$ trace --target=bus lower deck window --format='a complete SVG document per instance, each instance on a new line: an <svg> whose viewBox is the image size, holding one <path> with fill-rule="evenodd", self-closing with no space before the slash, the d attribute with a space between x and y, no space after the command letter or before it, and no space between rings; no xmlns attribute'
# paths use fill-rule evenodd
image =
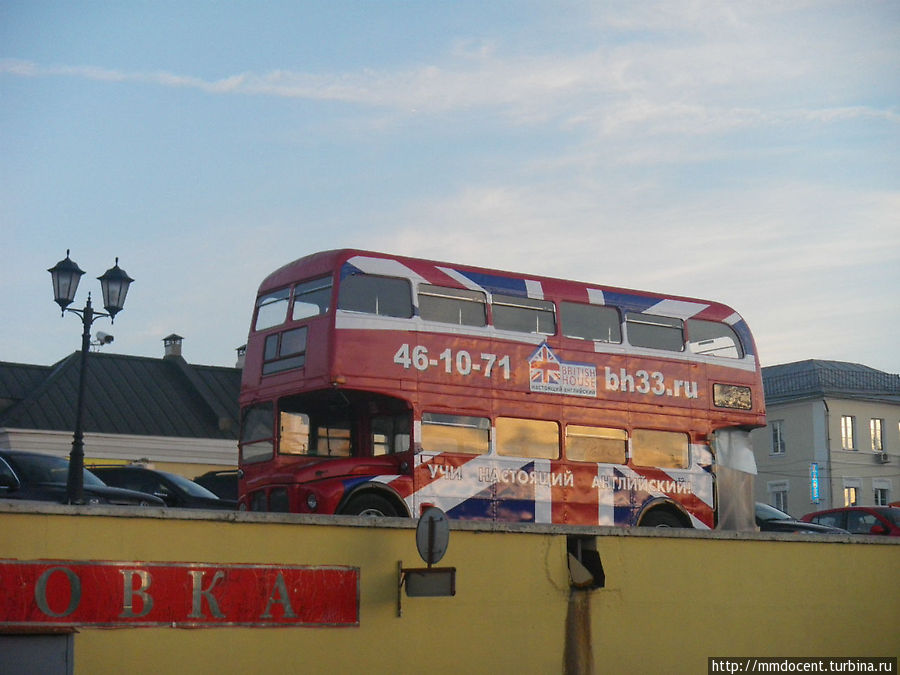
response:
<svg viewBox="0 0 900 675"><path fill-rule="evenodd" d="M422 417L421 434L421 441L422 449L428 451L467 454L485 454L489 452L490 446L490 421L486 418L430 413L424 413Z"/></svg>
<svg viewBox="0 0 900 675"><path fill-rule="evenodd" d="M496 419L497 447L497 454L507 456L552 459L559 459L559 428L557 423L552 421L500 417Z"/></svg>
<svg viewBox="0 0 900 675"><path fill-rule="evenodd" d="M637 429L632 432L632 461L635 465L647 467L674 468L689 468L689 446L688 437L685 433L654 430Z"/></svg>
<svg viewBox="0 0 900 675"><path fill-rule="evenodd" d="M571 460L602 463L625 464L626 456L627 432L623 429L608 428L568 425L566 429L566 457Z"/></svg>

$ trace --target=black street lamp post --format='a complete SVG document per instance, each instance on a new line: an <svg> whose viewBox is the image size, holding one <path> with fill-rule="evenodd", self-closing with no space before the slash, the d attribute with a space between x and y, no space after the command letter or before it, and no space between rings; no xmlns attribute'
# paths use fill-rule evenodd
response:
<svg viewBox="0 0 900 675"><path fill-rule="evenodd" d="M124 302L130 285L133 281L118 265L118 257L115 265L98 278L101 284L105 313L93 309L89 292L84 309L79 310L67 307L73 302L81 276L85 273L70 259L68 249L66 258L48 270L51 275L56 303L61 307L63 317L67 311L78 315L82 319L83 328L75 425L68 472L67 489L67 503L72 504L84 503L83 493L84 461L83 420L86 374L90 344L90 327L97 318L108 317L113 321L116 314L123 309Z"/></svg>

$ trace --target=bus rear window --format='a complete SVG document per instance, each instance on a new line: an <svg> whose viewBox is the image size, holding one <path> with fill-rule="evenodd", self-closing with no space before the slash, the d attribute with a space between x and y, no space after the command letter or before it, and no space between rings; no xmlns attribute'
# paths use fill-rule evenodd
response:
<svg viewBox="0 0 900 675"><path fill-rule="evenodd" d="M545 300L496 294L492 298L492 305L493 323L496 328L519 332L552 335L556 333L556 325L553 302Z"/></svg>
<svg viewBox="0 0 900 675"><path fill-rule="evenodd" d="M689 468L689 451L688 436L684 433L653 430L635 429L632 435L632 461L635 465L647 467L672 468Z"/></svg>
<svg viewBox="0 0 900 675"><path fill-rule="evenodd" d="M423 284L419 286L418 297L420 315L422 319L460 325L479 326L486 326L486 298L484 293L465 289L457 289Z"/></svg>
<svg viewBox="0 0 900 675"><path fill-rule="evenodd" d="M423 413L422 419L421 444L423 450L434 452L441 452L465 454L485 454L489 452L490 446L490 421L486 418L430 413Z"/></svg>
<svg viewBox="0 0 900 675"><path fill-rule="evenodd" d="M735 332L728 324L718 322L694 319L689 319L687 323L688 339L688 345L691 351L696 354L738 359L743 358L744 354L740 341Z"/></svg>
<svg viewBox="0 0 900 675"><path fill-rule="evenodd" d="M409 282L405 279L362 274L355 274L342 279L339 291L338 304L339 309L385 316L409 318L413 316L412 296Z"/></svg>
<svg viewBox="0 0 900 675"><path fill-rule="evenodd" d="M563 334L568 337L589 340L611 343L622 343L619 311L614 307L567 302L561 302L560 307L561 321Z"/></svg>
<svg viewBox="0 0 900 675"><path fill-rule="evenodd" d="M496 419L497 451L499 455L519 457L551 459L559 459L559 440L558 423L550 421L500 417Z"/></svg>
<svg viewBox="0 0 900 675"><path fill-rule="evenodd" d="M682 321L676 318L635 312L627 312L626 317L626 323L628 342L633 346L646 347L671 351L683 351L684 341Z"/></svg>
<svg viewBox="0 0 900 675"><path fill-rule="evenodd" d="M626 458L627 432L622 429L568 425L566 429L566 455L568 459L578 461L621 464L625 464Z"/></svg>

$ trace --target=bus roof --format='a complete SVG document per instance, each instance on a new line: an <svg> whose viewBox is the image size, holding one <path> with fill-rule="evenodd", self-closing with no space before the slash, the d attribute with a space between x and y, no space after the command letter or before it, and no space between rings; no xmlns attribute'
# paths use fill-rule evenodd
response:
<svg viewBox="0 0 900 675"><path fill-rule="evenodd" d="M720 321L730 317L739 317L733 308L719 302L692 297L664 294L588 282L582 282L486 268L455 263L442 262L366 250L345 248L318 252L298 259L281 267L266 277L259 286L259 295L283 288L304 278L327 274L355 259L394 261L395 275L421 279L433 284L462 288L468 285L459 281L459 275L484 282L489 291L517 294L512 286L508 286L504 281L518 281L524 285L528 282L538 282L544 295L558 299L579 302L589 301L592 290L610 297L645 298L646 303L625 302L626 305L644 304L658 307L661 302L670 301L673 305L673 317L680 314L675 305L685 303L694 306L701 304L706 306L702 313L690 313L696 318ZM459 274L446 274L448 270Z"/></svg>

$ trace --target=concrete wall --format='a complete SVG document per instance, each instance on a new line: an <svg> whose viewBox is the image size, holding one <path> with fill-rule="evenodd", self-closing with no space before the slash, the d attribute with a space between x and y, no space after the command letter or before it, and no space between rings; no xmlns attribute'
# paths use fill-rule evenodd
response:
<svg viewBox="0 0 900 675"><path fill-rule="evenodd" d="M414 522L396 519L322 518L268 514L207 513L44 506L37 513L20 504L0 504L0 558L24 560L80 560L347 565L361 568L359 627L331 628L80 628L75 637L75 673L249 672L536 673L587 672L706 672L708 656L897 656L900 651L900 586L895 575L900 567L900 542L862 539L607 529L595 540L606 578L605 588L573 592L567 567L566 536L586 529L492 527L453 523L448 551L440 565L457 567L456 597L402 598L402 617L397 612L398 565L423 567L415 545Z"/></svg>

